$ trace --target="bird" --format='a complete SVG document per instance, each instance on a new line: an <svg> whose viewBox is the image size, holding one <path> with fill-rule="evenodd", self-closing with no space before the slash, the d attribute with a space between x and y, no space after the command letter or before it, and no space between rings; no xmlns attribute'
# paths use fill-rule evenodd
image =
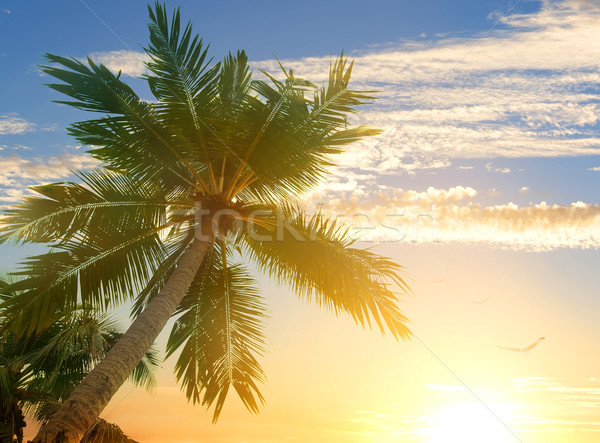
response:
<svg viewBox="0 0 600 443"><path fill-rule="evenodd" d="M491 297L492 296L488 296L486 299L479 301L472 301L472 303L477 304L482 304L488 301Z"/></svg>
<svg viewBox="0 0 600 443"><path fill-rule="evenodd" d="M516 348L510 347L498 346L498 348L505 350L507 350L517 352L527 352L531 350L535 347L540 343L545 340L545 337L540 337L534 342L522 348Z"/></svg>

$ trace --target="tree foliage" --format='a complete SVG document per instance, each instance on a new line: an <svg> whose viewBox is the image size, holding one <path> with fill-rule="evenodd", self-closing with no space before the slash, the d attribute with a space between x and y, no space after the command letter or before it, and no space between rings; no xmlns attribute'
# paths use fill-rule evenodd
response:
<svg viewBox="0 0 600 443"><path fill-rule="evenodd" d="M19 273L25 278L9 286L17 295L1 302L5 316L0 331L24 338L37 336L80 308L103 310L133 300L133 315L138 315L159 292L203 227L203 220L216 220L208 256L177 310L178 317L168 341L167 354L179 353L175 372L189 400L215 406L214 419L218 417L231 386L251 412L256 412L263 399L258 387L265 377L258 361L265 348L264 326L268 313L257 284L244 261L251 260L257 268L298 293L335 312L348 314L361 326L373 324L397 338L407 339L411 334L398 307L398 294L409 290L400 276L402 268L391 260L354 246L346 230L330 220L310 216L296 206L298 199L325 179L335 157L346 145L381 132L367 126L349 126L347 116L374 99L374 91L353 90L349 86L353 64L342 54L331 63L328 81L320 87L282 67L279 76L262 70L257 80L244 51L227 54L221 62L214 62L201 38L193 33L191 24L182 25L178 9L169 20L165 7L158 3L150 9L147 82L155 100L144 100L120 77L101 64L48 54L43 72L58 81L48 86L66 97L58 102L94 113L94 118L71 124L69 131L102 165L96 169L77 173L78 181L34 187L35 194L6 212L0 242L37 242L51 245L49 252L25 260ZM282 216L293 230L281 236L278 225ZM199 208L208 213L200 218Z"/></svg>

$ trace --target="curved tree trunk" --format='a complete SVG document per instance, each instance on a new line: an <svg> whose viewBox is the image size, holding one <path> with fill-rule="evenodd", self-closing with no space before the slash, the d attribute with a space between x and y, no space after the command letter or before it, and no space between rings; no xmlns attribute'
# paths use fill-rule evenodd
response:
<svg viewBox="0 0 600 443"><path fill-rule="evenodd" d="M48 443L79 442L83 435L94 423L111 398L125 381L148 350L167 322L186 293L200 267L210 243L196 238L163 288L140 315L136 318L127 331L108 353L104 359L89 373L46 425L42 427L34 439L33 443Z"/></svg>

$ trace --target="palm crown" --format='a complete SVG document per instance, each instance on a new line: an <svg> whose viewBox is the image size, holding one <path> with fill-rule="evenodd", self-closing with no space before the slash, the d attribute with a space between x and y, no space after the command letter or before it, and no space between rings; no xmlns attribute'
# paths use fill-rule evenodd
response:
<svg viewBox="0 0 600 443"><path fill-rule="evenodd" d="M296 206L296 200L326 175L332 154L340 153L344 145L380 132L364 126L348 127L346 115L372 98L369 92L348 89L352 66L342 55L331 65L328 84L319 88L284 69L283 81L263 72L268 81L253 80L245 52L227 55L221 63L212 63L199 36L193 36L190 24L182 28L178 10L169 22L164 7L158 4L150 12L147 82L157 101L143 101L128 85L102 65L47 54L50 65L41 70L62 82L49 86L71 98L62 102L101 116L74 124L68 129L81 143L91 146L90 154L102 163L98 169L77 173L81 183L58 183L34 188L37 194L7 212L3 240L52 243L53 251L30 259L23 266L27 278L14 286L22 294L4 303L9 319L3 326L21 334L35 334L47 327L60 313L82 304L104 309L134 297L134 315L140 314L163 289L199 236L206 236L208 245L200 267L176 308L178 317L167 344L167 354L180 353L175 370L189 400L215 406L214 419L218 417L230 386L234 388L250 411L257 411L262 399L258 386L265 376L257 360L266 342L262 331L267 309L253 278L240 256L252 260L261 271L329 309L351 315L357 323L389 330L395 338L411 336L390 284L409 290L400 276L401 266L370 251L355 247L346 230L319 216L309 216ZM209 215L199 218L199 208Z"/></svg>

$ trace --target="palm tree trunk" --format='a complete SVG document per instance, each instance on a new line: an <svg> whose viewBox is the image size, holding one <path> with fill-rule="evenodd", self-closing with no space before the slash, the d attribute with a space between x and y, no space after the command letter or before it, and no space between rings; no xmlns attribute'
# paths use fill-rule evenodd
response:
<svg viewBox="0 0 600 443"><path fill-rule="evenodd" d="M107 404L151 346L185 295L207 252L210 242L196 239L162 289L135 320L127 331L108 353L104 359L85 377L53 417L40 430L32 443L48 443L79 442L83 435L94 423Z"/></svg>

